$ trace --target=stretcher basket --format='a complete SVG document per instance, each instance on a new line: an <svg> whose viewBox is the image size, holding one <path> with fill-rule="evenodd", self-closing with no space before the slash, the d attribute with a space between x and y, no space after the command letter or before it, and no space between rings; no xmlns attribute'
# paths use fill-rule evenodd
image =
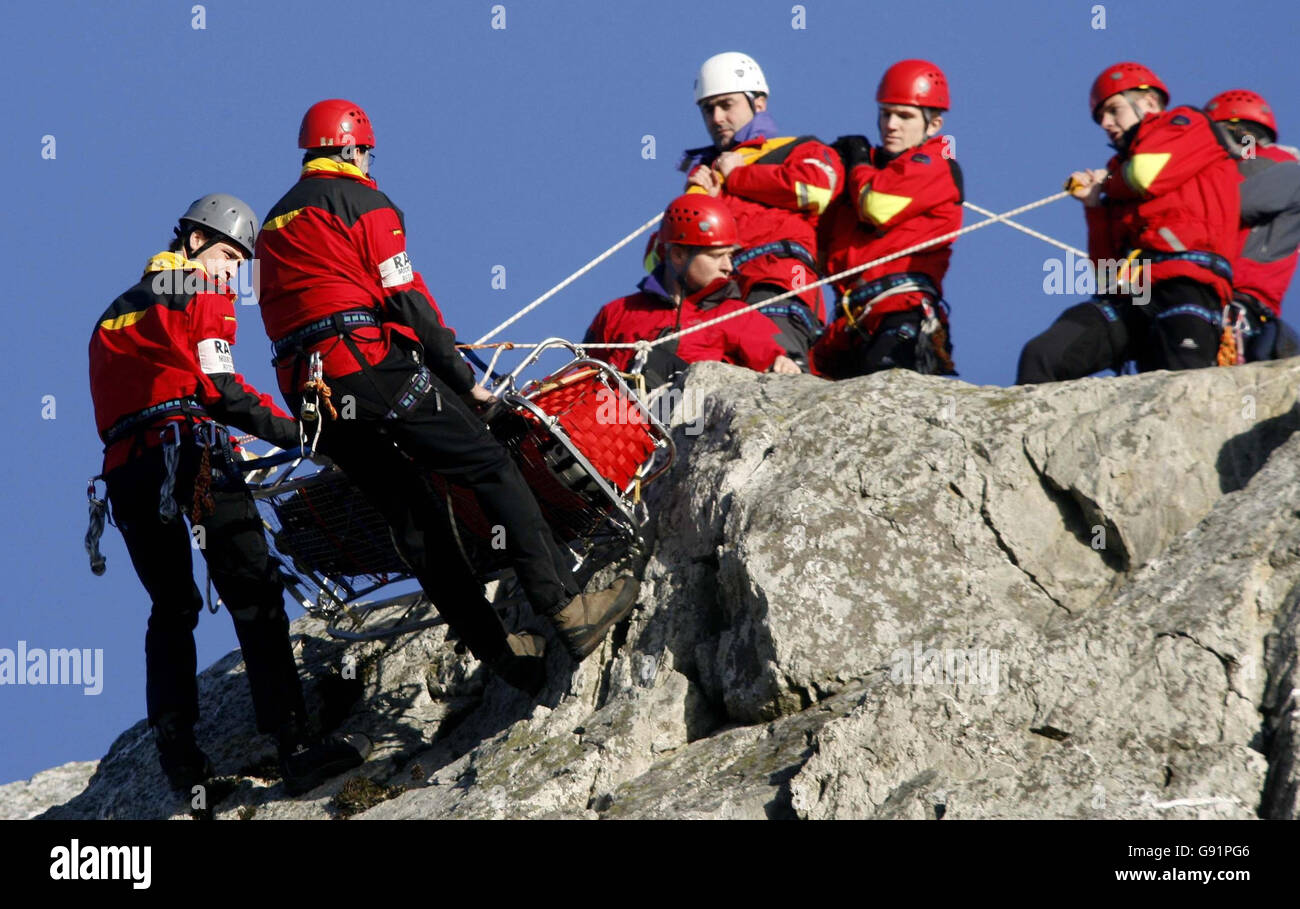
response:
<svg viewBox="0 0 1300 909"><path fill-rule="evenodd" d="M669 468L675 450L668 430L648 411L616 370L563 339L549 339L489 388L498 401L483 415L493 435L506 447L535 496L558 544L573 556L575 576L584 584L598 569L644 550L643 528L647 515L640 491ZM309 613L325 620L329 634L344 640L369 640L440 624L440 619L414 583L412 573L397 551L385 520L340 469L286 451L243 462L250 490L257 501L287 588ZM520 595L498 530L481 510L472 492L429 472L429 487L447 503L452 534L477 576L485 582L498 580L497 601L505 609L516 605ZM545 352L566 350L573 359L544 378L518 384Z"/></svg>

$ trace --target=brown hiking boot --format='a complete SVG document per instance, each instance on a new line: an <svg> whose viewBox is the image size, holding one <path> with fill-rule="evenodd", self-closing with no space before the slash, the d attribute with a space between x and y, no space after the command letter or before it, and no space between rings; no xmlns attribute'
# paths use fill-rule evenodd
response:
<svg viewBox="0 0 1300 909"><path fill-rule="evenodd" d="M528 632L507 634L505 650L490 663L491 670L512 686L533 695L538 694L546 684L545 651L545 637Z"/></svg>
<svg viewBox="0 0 1300 909"><path fill-rule="evenodd" d="M566 648L575 661L581 661L599 645L611 627L629 614L635 604L640 585L633 577L623 576L608 588L593 594L579 594L551 619Z"/></svg>

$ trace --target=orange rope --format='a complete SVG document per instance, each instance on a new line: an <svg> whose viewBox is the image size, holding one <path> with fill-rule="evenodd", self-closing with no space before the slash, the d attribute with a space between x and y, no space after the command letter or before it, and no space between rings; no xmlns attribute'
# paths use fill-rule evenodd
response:
<svg viewBox="0 0 1300 909"><path fill-rule="evenodd" d="M1217 357L1217 366L1232 366L1244 363L1244 359L1241 341L1240 326L1240 320L1234 320L1233 316L1234 304L1229 304L1224 306L1221 312L1222 329Z"/></svg>
<svg viewBox="0 0 1300 909"><path fill-rule="evenodd" d="M323 378L319 379L309 379L304 386L304 393L313 391L318 394L326 409L327 414L331 420L338 420L338 414L336 409L332 402L332 390L328 385Z"/></svg>
<svg viewBox="0 0 1300 909"><path fill-rule="evenodd" d="M956 374L955 366L947 349L947 333L941 321L939 327L932 333L931 337L936 355L942 367L950 374Z"/></svg>
<svg viewBox="0 0 1300 909"><path fill-rule="evenodd" d="M1225 325L1221 334L1216 364L1222 367L1237 365L1238 357L1235 334L1231 327Z"/></svg>

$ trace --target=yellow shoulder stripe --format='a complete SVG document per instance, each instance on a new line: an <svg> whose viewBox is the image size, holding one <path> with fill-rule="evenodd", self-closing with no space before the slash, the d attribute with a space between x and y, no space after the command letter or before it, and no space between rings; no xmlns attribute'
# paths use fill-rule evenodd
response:
<svg viewBox="0 0 1300 909"><path fill-rule="evenodd" d="M140 310L123 314L114 318L105 320L100 323L100 327L109 331L113 331L128 327L136 323L146 315L147 310Z"/></svg>
<svg viewBox="0 0 1300 909"><path fill-rule="evenodd" d="M1171 153L1139 153L1133 155L1131 159L1125 166L1125 178L1131 187L1145 193L1154 182L1171 157Z"/></svg>
<svg viewBox="0 0 1300 909"><path fill-rule="evenodd" d="M879 192L869 188L862 200L861 210L864 215L877 225L883 225L903 211L911 202L913 198Z"/></svg>
<svg viewBox="0 0 1300 909"><path fill-rule="evenodd" d="M263 226L262 230L277 230L285 226L300 214L305 208L300 208L276 217L266 222Z"/></svg>

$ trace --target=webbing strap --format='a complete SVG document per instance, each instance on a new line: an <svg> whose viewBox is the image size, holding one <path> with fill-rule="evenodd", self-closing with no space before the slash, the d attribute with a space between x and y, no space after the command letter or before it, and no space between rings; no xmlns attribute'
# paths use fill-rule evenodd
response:
<svg viewBox="0 0 1300 909"><path fill-rule="evenodd" d="M304 348L328 337L345 334L360 327L380 325L379 320L371 310L356 309L342 311L304 325L287 335L273 342L273 350L277 361L292 353L302 354Z"/></svg>
<svg viewBox="0 0 1300 909"><path fill-rule="evenodd" d="M918 285L916 289L937 299L940 293L929 275L919 272L903 272L890 274L853 288L847 295L846 306L850 309L868 306L875 298L888 291L910 284Z"/></svg>
<svg viewBox="0 0 1300 909"><path fill-rule="evenodd" d="M1173 251L1172 252L1154 251L1145 251L1144 255L1150 258L1153 264L1175 261L1185 261L1200 265L1207 268L1220 277L1230 282L1233 278L1233 270L1230 262L1222 256L1209 252L1197 250Z"/></svg>
<svg viewBox="0 0 1300 909"><path fill-rule="evenodd" d="M131 434L169 417L181 415L206 418L208 413L193 397L173 399L156 404L137 412L120 418L104 433L103 438L106 446L110 446Z"/></svg>
<svg viewBox="0 0 1300 909"><path fill-rule="evenodd" d="M797 258L816 273L817 267L815 258L811 252L797 242L783 239L779 241L763 244L745 249L735 254L731 258L733 267L739 270L745 263L767 254L772 254L787 258Z"/></svg>
<svg viewBox="0 0 1300 909"><path fill-rule="evenodd" d="M436 409L441 411L441 400L434 388L430 370L422 365L409 379L398 394L389 411L385 416L385 420L395 420L404 418L416 410L420 404L432 392L434 396Z"/></svg>

